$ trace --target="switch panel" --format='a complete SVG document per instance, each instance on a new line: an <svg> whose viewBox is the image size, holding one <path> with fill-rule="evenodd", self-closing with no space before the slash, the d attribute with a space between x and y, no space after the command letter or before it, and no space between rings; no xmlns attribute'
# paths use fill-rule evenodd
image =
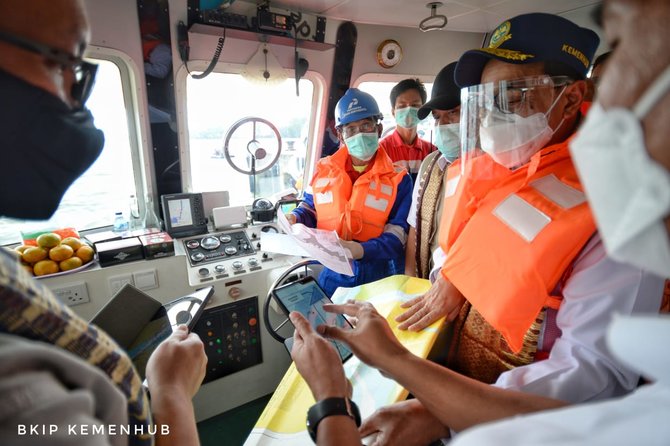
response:
<svg viewBox="0 0 670 446"><path fill-rule="evenodd" d="M133 273L134 284L138 289L143 290L148 290L158 288L158 282L155 268L150 270L141 271Z"/></svg>
<svg viewBox="0 0 670 446"><path fill-rule="evenodd" d="M257 297L251 297L240 301L205 310L192 331L198 334L204 343L206 353L208 358L207 371L204 382L208 382L231 374L262 362L261 343Z"/></svg>
<svg viewBox="0 0 670 446"><path fill-rule="evenodd" d="M113 276L109 278L110 291L112 295L116 294L125 284L130 284L134 286L135 284L133 280L133 276L130 274L126 274L128 275L123 275Z"/></svg>

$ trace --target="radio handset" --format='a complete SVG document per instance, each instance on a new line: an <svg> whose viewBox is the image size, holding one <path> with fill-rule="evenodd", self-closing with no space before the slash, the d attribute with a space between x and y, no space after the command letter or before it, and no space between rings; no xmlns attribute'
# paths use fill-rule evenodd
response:
<svg viewBox="0 0 670 446"><path fill-rule="evenodd" d="M190 48L189 43L188 30L187 26L183 21L179 21L177 28L177 37L180 57L183 62L187 62L189 59Z"/></svg>

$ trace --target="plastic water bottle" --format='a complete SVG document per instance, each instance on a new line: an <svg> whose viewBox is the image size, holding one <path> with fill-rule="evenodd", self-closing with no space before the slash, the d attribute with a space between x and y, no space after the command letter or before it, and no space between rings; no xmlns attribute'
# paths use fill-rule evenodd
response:
<svg viewBox="0 0 670 446"><path fill-rule="evenodd" d="M113 227L113 231L116 232L124 232L128 230L128 222L124 217L122 212L116 212Z"/></svg>

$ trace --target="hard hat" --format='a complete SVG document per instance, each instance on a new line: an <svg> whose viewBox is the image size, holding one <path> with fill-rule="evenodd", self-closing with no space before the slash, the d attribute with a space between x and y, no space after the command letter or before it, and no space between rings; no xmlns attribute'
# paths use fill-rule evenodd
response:
<svg viewBox="0 0 670 446"><path fill-rule="evenodd" d="M356 88L349 88L337 103L335 110L336 128L352 122L371 117L381 120L383 116L380 112L377 104L373 96Z"/></svg>

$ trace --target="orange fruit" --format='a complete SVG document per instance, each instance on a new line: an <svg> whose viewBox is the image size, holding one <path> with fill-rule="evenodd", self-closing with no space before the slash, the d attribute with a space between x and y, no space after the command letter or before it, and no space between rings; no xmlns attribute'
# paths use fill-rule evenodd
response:
<svg viewBox="0 0 670 446"><path fill-rule="evenodd" d="M35 276L41 276L45 275L52 274L59 272L59 264L52 260L43 260L36 263L33 267L33 271Z"/></svg>
<svg viewBox="0 0 670 446"><path fill-rule="evenodd" d="M67 245L59 245L50 249L48 254L50 259L59 262L67 259L73 256L74 252L73 248Z"/></svg>
<svg viewBox="0 0 670 446"><path fill-rule="evenodd" d="M16 252L22 253L26 250L32 246L29 245L21 245L14 248Z"/></svg>
<svg viewBox="0 0 670 446"><path fill-rule="evenodd" d="M80 247L80 248L76 250L76 256L80 258L83 262L83 263L87 263L91 261L92 260L94 255L94 251L92 247L88 245L84 244Z"/></svg>
<svg viewBox="0 0 670 446"><path fill-rule="evenodd" d="M36 241L38 246L44 248L52 248L59 245L61 241L61 237L57 234L53 233L44 233L37 237Z"/></svg>
<svg viewBox="0 0 670 446"><path fill-rule="evenodd" d="M75 237L67 237L61 241L61 245L67 245L69 246L75 251L80 248L83 244L83 242L79 239Z"/></svg>
<svg viewBox="0 0 670 446"><path fill-rule="evenodd" d="M66 271L74 269L79 267L83 265L83 260L78 257L74 256L60 262L59 265L61 271Z"/></svg>
<svg viewBox="0 0 670 446"><path fill-rule="evenodd" d="M38 262L47 258L47 250L41 247L31 247L27 249L22 253L22 259L29 263L34 263Z"/></svg>

